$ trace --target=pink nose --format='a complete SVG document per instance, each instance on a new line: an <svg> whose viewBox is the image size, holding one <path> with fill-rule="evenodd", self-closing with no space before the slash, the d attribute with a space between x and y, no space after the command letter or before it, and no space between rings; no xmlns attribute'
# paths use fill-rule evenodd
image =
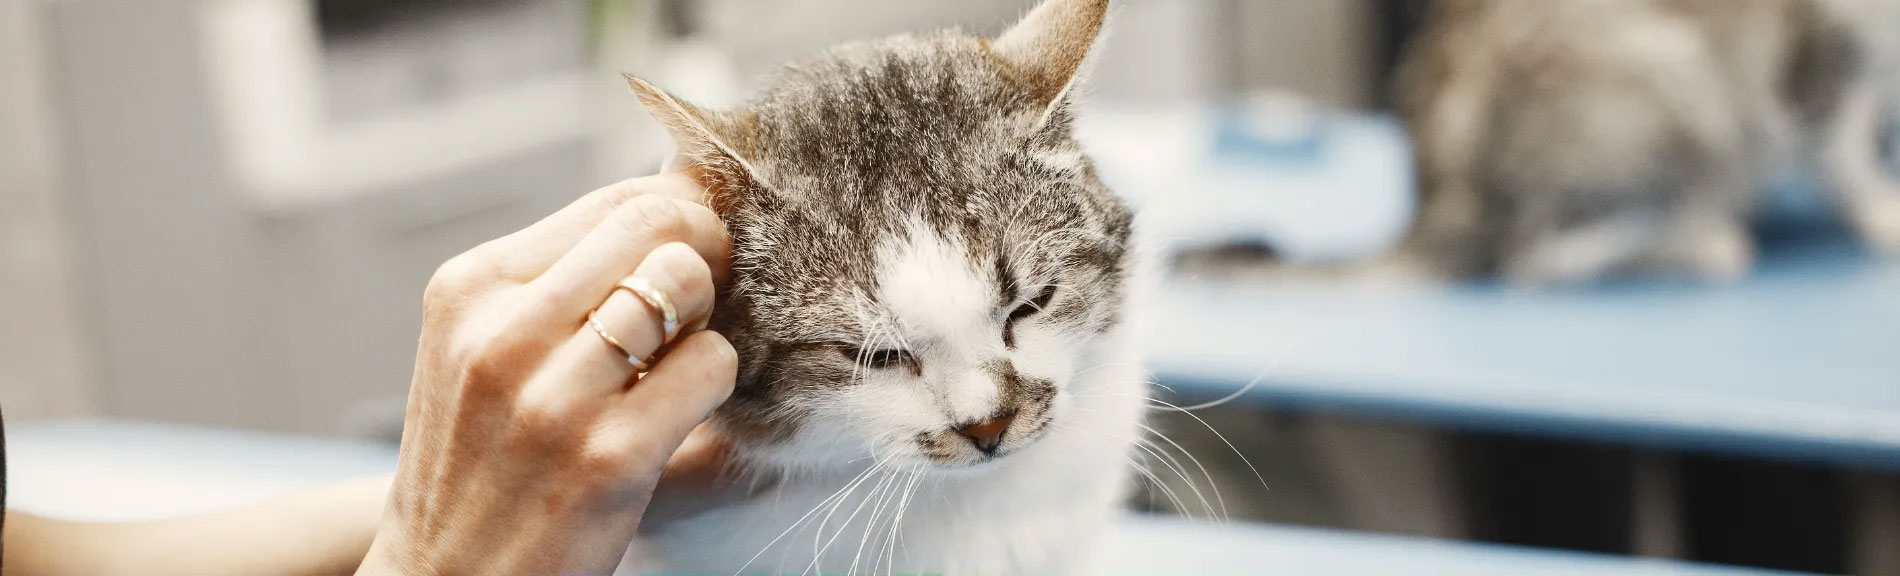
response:
<svg viewBox="0 0 1900 576"><path fill-rule="evenodd" d="M1001 443L1002 438L1015 417L1012 413L995 418L964 426L957 429L958 433L970 440L975 447L987 454L994 454Z"/></svg>

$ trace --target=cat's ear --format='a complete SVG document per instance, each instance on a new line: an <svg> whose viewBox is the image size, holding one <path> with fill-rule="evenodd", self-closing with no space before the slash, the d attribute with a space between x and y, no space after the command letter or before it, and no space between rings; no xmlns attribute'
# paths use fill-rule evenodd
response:
<svg viewBox="0 0 1900 576"><path fill-rule="evenodd" d="M1077 80L1104 26L1110 0L1046 0L1030 12L1012 28L991 42L991 52L1016 73L1040 105L1052 108L1060 104Z"/></svg>
<svg viewBox="0 0 1900 576"><path fill-rule="evenodd" d="M677 98L640 78L625 74L625 79L645 109L664 126L675 143L678 155L691 165L682 168L694 168L709 189L737 191L762 184L751 164L730 145L728 140L744 129L744 123L717 113L703 109ZM714 204L723 204L720 198L714 197Z"/></svg>

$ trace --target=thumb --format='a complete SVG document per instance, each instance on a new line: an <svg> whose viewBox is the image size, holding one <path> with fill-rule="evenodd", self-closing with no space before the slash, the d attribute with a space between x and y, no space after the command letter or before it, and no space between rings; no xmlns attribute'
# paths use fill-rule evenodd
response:
<svg viewBox="0 0 1900 576"><path fill-rule="evenodd" d="M656 493L687 493L717 490L731 485L739 472L731 466L732 449L730 443L713 431L709 424L702 423L693 429L670 458L663 469Z"/></svg>
<svg viewBox="0 0 1900 576"><path fill-rule="evenodd" d="M775 478L760 476L742 467L729 442L706 424L701 424L690 433L666 464L640 526L642 532L661 530L669 523L691 518L712 510L737 504L766 491L776 482Z"/></svg>

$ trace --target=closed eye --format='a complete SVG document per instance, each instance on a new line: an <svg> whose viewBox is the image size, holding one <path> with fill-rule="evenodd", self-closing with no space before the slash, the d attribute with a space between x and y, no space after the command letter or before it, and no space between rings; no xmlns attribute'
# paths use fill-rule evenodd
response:
<svg viewBox="0 0 1900 576"><path fill-rule="evenodd" d="M915 372L920 371L920 366L911 352L907 350L895 348L884 348L866 349L846 344L841 344L836 347L847 359L869 369L884 369L908 366Z"/></svg>
<svg viewBox="0 0 1900 576"><path fill-rule="evenodd" d="M1035 297L1012 310L1007 318L1003 335L1004 342L1007 347L1014 348L1014 326L1018 321L1032 316L1044 310L1052 301L1057 288L1053 285L1047 285Z"/></svg>

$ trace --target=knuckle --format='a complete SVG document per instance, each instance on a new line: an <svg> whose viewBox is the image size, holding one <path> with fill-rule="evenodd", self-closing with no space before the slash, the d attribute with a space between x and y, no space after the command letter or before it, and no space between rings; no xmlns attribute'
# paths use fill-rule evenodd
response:
<svg viewBox="0 0 1900 576"><path fill-rule="evenodd" d="M494 265L477 251L472 250L451 258L440 265L425 286L424 299L426 310L437 311L454 308L465 300L490 276Z"/></svg>
<svg viewBox="0 0 1900 576"><path fill-rule="evenodd" d="M534 441L543 440L553 435L552 432L560 429L560 424L563 419L556 409L541 402L527 402L520 406L516 411L513 418L513 429L518 438Z"/></svg>
<svg viewBox="0 0 1900 576"><path fill-rule="evenodd" d="M627 201L616 213L614 218L633 235L672 239L682 238L687 230L687 220L683 209L674 202L664 198L649 196L640 196Z"/></svg>
<svg viewBox="0 0 1900 576"><path fill-rule="evenodd" d="M513 308L524 323L555 317L571 303L581 300L583 296L576 287L568 285L536 284L535 289L523 291L522 297Z"/></svg>
<svg viewBox="0 0 1900 576"><path fill-rule="evenodd" d="M637 461L629 451L603 442L592 442L578 455L576 464L579 473L590 478L603 479L618 478Z"/></svg>
<svg viewBox="0 0 1900 576"><path fill-rule="evenodd" d="M641 194L642 180L637 178L630 180L625 180L596 189L591 195L597 196L604 205L610 208L618 206L628 200Z"/></svg>
<svg viewBox="0 0 1900 576"><path fill-rule="evenodd" d="M642 471L656 471L663 466L671 451L664 451L654 431L647 427L622 423L601 425L585 439L570 443L568 447L570 451L563 464L563 472L583 480L579 484L583 490L596 491L593 496L604 496L617 501L626 495L620 493L634 487L628 485L627 481L641 476Z"/></svg>
<svg viewBox="0 0 1900 576"><path fill-rule="evenodd" d="M603 453L610 455L615 466L610 469L617 473L624 473L635 467L649 467L657 468L663 466L675 446L667 443L669 431L658 429L649 425L638 430L627 430L611 441L603 443Z"/></svg>

